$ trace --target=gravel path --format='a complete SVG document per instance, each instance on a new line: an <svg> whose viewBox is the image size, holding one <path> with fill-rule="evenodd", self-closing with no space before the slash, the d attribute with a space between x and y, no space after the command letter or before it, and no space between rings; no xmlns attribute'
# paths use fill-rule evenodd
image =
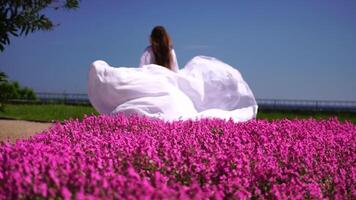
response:
<svg viewBox="0 0 356 200"><path fill-rule="evenodd" d="M14 141L19 138L27 138L32 135L39 133L48 128L53 124L49 123L31 122L28 121L18 120L5 120L1 119L0 122L0 141L5 141L6 139L10 139L10 141Z"/></svg>

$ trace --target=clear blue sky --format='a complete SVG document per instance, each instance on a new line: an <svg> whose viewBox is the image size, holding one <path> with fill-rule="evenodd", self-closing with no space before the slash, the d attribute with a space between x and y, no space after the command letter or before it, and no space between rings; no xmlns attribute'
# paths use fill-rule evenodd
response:
<svg viewBox="0 0 356 200"><path fill-rule="evenodd" d="M183 67L188 60L197 55L204 55L216 57L239 69L244 78L248 82L256 97L262 98L348 100L356 100L356 1L333 0L247 1L193 1L119 0L82 0L79 10L69 11L48 11L48 13L60 26L49 32L37 32L26 37L12 38L11 44L0 55L0 70L6 72L10 79L19 81L23 85L31 87L37 91L52 92L74 92L85 93L88 67L93 60L102 59L114 66L137 66L142 52L147 45L150 32L154 25L164 25L172 37L180 66Z"/></svg>

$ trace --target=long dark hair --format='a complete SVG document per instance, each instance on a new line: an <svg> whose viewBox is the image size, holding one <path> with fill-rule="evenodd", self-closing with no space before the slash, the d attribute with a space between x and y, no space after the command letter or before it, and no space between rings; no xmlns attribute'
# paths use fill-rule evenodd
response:
<svg viewBox="0 0 356 200"><path fill-rule="evenodd" d="M151 33L150 40L152 51L153 51L155 64L163 66L169 69L171 69L172 59L171 52L170 54L172 47L172 40L163 26L158 26L154 27Z"/></svg>

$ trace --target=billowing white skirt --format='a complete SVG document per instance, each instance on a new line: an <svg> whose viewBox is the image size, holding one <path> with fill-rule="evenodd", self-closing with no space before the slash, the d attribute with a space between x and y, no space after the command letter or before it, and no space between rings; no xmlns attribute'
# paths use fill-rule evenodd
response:
<svg viewBox="0 0 356 200"><path fill-rule="evenodd" d="M88 76L88 94L90 102L99 113L106 114L124 113L128 115L133 114L140 114L152 117L156 117L167 121L204 118L211 118L232 119L237 122L246 121L256 117L258 107L253 94L248 85L243 79L239 71L225 63L213 57L197 56L187 63L186 66L177 73L160 66L154 64L146 65L141 68L117 67L112 67L105 62L100 60L93 62L90 68Z"/></svg>

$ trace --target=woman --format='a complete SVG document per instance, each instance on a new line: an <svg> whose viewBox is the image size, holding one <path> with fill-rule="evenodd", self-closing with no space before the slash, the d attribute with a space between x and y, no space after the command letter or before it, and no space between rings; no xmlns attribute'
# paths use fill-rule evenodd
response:
<svg viewBox="0 0 356 200"><path fill-rule="evenodd" d="M157 26L153 28L153 29L150 36L150 46L146 48L142 56L141 57L140 64L139 66L141 67L145 65L152 64L156 64L167 68L178 73L179 69L174 49L172 47L172 40L163 26Z"/></svg>
<svg viewBox="0 0 356 200"><path fill-rule="evenodd" d="M150 38L151 45L145 49L141 59L139 68L121 67L112 67L104 61L95 61L91 66L88 76L88 95L91 103L99 113L106 114L114 114L119 113L128 114L138 114L170 121L177 120L205 118L211 118L232 119L237 122L249 120L256 117L258 107L253 94L248 85L243 79L239 71L227 64L213 57L197 56L192 59L180 70L179 70L175 53L172 47L172 41L163 26L157 26L152 31Z"/></svg>

